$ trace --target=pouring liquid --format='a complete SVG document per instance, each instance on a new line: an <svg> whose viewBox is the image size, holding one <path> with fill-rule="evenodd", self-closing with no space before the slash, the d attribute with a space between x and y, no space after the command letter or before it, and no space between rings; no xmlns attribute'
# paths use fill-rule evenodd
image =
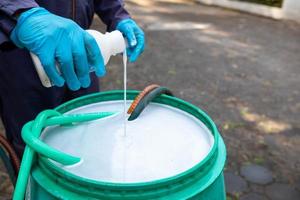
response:
<svg viewBox="0 0 300 200"><path fill-rule="evenodd" d="M57 163L55 164L67 171L79 176L94 180L124 183L132 183L152 181L173 176L189 169L204 159L211 149L214 142L212 135L205 125L193 116L170 106L153 103L148 105L141 116L136 120L128 122L127 107L127 59L126 50L123 53L123 64L124 68L123 81L124 99L120 101L100 102L80 107L68 112L68 114L84 113L110 111L118 111L123 110L123 114L121 113L108 119L102 119L75 125L77 126L65 127L56 126L46 128L43 133L42 140L52 147L64 152L81 158L83 162L75 166L65 166Z"/></svg>
<svg viewBox="0 0 300 200"><path fill-rule="evenodd" d="M124 93L123 112L123 124L124 128L123 139L126 140L127 130L127 109L126 105L127 99L127 57L126 48L123 53L123 66L124 70L123 75L123 89ZM124 145L126 142L127 141L123 141L123 154L122 162L124 167L122 171L123 182L126 178L126 148Z"/></svg>
<svg viewBox="0 0 300 200"><path fill-rule="evenodd" d="M127 57L126 48L123 53L123 63L124 69L123 82L124 98L124 106L123 110L124 114L123 112L124 118L124 136L123 134L124 138L126 136L127 128L127 109L126 105L127 97Z"/></svg>

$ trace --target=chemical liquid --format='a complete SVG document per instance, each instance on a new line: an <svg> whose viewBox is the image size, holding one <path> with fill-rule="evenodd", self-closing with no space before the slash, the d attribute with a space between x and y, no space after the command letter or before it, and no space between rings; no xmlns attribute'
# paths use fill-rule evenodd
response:
<svg viewBox="0 0 300 200"><path fill-rule="evenodd" d="M154 103L150 103L137 119L133 121L127 121L127 130L126 137L124 137L124 117L122 113L107 118L79 124L75 126L59 126L46 128L43 132L42 138L44 142L53 147L66 153L82 158L82 162L72 166L65 166L54 163L65 170L82 177L95 180L109 182L127 183L146 182L174 176L191 168L205 158L212 148L214 141L212 134L203 123L193 116L176 108L170 106ZM70 114L109 111L121 111L124 105L124 101L111 101L87 105L76 109L69 112ZM132 101L127 101L126 110Z"/></svg>
<svg viewBox="0 0 300 200"><path fill-rule="evenodd" d="M126 136L126 126L128 117L127 116L127 110L126 106L127 94L127 57L126 48L123 53L123 69L124 67L123 82L124 98L124 106L123 110L124 118L124 136Z"/></svg>

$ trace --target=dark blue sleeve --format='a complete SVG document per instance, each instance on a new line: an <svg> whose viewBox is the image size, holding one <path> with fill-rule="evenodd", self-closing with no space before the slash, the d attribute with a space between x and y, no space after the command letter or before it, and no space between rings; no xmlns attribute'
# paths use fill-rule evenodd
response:
<svg viewBox="0 0 300 200"><path fill-rule="evenodd" d="M0 32L0 50L4 50L7 49L7 46L11 46L11 45L8 38L4 33Z"/></svg>
<svg viewBox="0 0 300 200"><path fill-rule="evenodd" d="M16 21L9 17L7 15L0 12L0 49L3 50L8 49L8 47L12 47L13 46L11 42L10 43L9 34L11 32L14 27L16 23Z"/></svg>
<svg viewBox="0 0 300 200"><path fill-rule="evenodd" d="M9 16L13 16L14 15L16 11L23 9L34 8L32 7L36 7L39 5L33 0L1 0L0 3L0 11L1 11L7 15Z"/></svg>
<svg viewBox="0 0 300 200"><path fill-rule="evenodd" d="M129 18L130 18L130 15L129 14L124 7L124 3L123 0L94 0L94 3L95 11L97 14L101 19L107 26L107 30L110 31L114 30L118 22L124 19Z"/></svg>
<svg viewBox="0 0 300 200"><path fill-rule="evenodd" d="M0 50L5 50L7 46L8 47L14 46L10 43L9 35L11 31L14 27L16 23L16 21L13 17L13 16L17 11L30 8L36 7L39 5L33 0L0 0Z"/></svg>

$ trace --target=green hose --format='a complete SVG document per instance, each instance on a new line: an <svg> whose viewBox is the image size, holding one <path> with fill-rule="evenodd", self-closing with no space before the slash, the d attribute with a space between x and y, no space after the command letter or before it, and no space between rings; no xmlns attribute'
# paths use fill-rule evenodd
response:
<svg viewBox="0 0 300 200"><path fill-rule="evenodd" d="M105 117L106 117L111 115L115 113L107 112L97 113L80 114L68 116L60 116L58 115L46 120L47 115L43 113L40 118L39 115L34 122L30 122L25 125L22 131L22 137L26 144L38 153L64 165L70 165L78 163L80 160L80 158L74 157L52 148L51 148L40 140L39 139L39 134L32 134L32 130L38 133L40 133L43 127L54 125L58 125L56 124L63 125L68 124L85 121L88 121Z"/></svg>
<svg viewBox="0 0 300 200"><path fill-rule="evenodd" d="M57 150L50 147L41 141L39 137L42 131L46 126L59 125L64 125L94 120L110 116L116 113L111 112L93 113L71 115L62 115L58 112L54 110L45 110L38 115L34 121L29 122L23 127L22 132L22 137L27 145L26 145L16 185L13 197L13 200L23 200L26 190L28 180L30 173L31 167L35 158L35 151L42 155L55 161L65 165L71 165L80 162L80 158L69 155Z"/></svg>

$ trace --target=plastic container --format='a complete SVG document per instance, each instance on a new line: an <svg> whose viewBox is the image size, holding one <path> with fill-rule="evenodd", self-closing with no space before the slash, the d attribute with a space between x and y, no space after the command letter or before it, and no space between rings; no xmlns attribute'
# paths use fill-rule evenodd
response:
<svg viewBox="0 0 300 200"><path fill-rule="evenodd" d="M210 134L209 138L213 138L208 153L196 163L180 172L168 176L156 177L151 180L141 181L109 181L105 179L81 176L80 174L72 172L71 168L77 167L75 166L63 166L54 162L47 158L42 156L38 156L32 168L27 199L37 200L42 199L104 199L127 200L168 199L169 200L191 199L204 200L225 200L225 190L223 174L223 170L226 158L226 151L224 143L215 125L208 115L195 106L178 98L164 95L155 98L152 104L158 106L172 108L194 119L205 127L204 129L206 134ZM83 111L90 112L90 108L97 108L97 104L101 102L109 104L119 100L123 100L123 91L110 91L90 95L78 98L68 102L56 108L56 110L62 113L74 113ZM67 146L72 143L77 143L82 148L89 143L83 139L79 141L74 141L71 139L61 147ZM129 100L133 100L139 92L135 91L128 91L127 96ZM46 129L43 133L43 138L54 133L53 138L60 135ZM73 127L54 127L54 129L61 129L63 138L63 131L71 129ZM166 146L172 145L172 138L165 139ZM139 118L144 118L147 114L146 110ZM183 130L189 137L189 129ZM83 136L90 132L83 132ZM90 126L90 121L86 126ZM82 161L85 162L84 156ZM180 150L186 151L184 148ZM159 162L156 166L160 166ZM136 173L140 173L137 169ZM93 139L100 139L101 137ZM71 153L67 151L64 153Z"/></svg>
<svg viewBox="0 0 300 200"><path fill-rule="evenodd" d="M124 37L123 39L122 33L117 30L103 34L95 30L87 30L88 33L92 35L95 39L97 43L103 57L105 66L108 62L111 56L124 52L126 48L126 43ZM45 87L49 87L53 86L42 65L39 59L35 54L31 53L30 54L31 56L35 67L42 84ZM58 64L57 68L60 72ZM89 70L94 72L94 69Z"/></svg>

